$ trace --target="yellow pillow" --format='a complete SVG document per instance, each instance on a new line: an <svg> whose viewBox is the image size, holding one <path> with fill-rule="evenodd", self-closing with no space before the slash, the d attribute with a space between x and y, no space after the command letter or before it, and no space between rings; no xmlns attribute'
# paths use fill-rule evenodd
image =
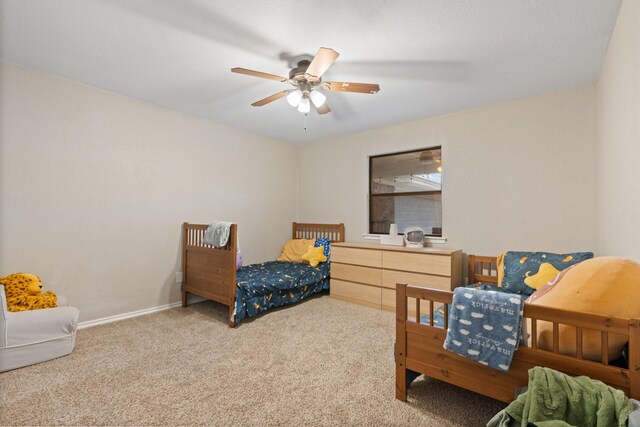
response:
<svg viewBox="0 0 640 427"><path fill-rule="evenodd" d="M280 261L284 261L302 263L305 261L301 257L307 252L309 245L313 246L315 243L315 239L290 239L284 246L281 255L275 260Z"/></svg>
<svg viewBox="0 0 640 427"><path fill-rule="evenodd" d="M540 264L539 272L533 275L529 275L529 271L525 275L524 283L528 286L534 289L539 289L559 275L560 271L555 268L551 263L546 263Z"/></svg>
<svg viewBox="0 0 640 427"><path fill-rule="evenodd" d="M324 247L322 246L317 247L309 246L307 251L302 257L302 259L308 262L312 267L316 267L319 263L327 261L327 257L324 254Z"/></svg>

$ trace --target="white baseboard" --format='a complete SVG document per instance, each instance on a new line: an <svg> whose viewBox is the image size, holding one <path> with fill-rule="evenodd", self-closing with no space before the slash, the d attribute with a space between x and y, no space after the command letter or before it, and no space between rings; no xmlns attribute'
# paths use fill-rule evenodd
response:
<svg viewBox="0 0 640 427"><path fill-rule="evenodd" d="M83 329L127 319L149 314L181 306L182 302L177 302L150 308L135 311L112 316L81 322L78 323L78 329ZM207 300L197 296L188 296L188 303L191 304Z"/></svg>

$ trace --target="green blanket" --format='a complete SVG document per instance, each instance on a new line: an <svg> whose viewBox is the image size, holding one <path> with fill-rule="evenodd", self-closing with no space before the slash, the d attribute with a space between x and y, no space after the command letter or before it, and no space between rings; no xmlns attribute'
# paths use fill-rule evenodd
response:
<svg viewBox="0 0 640 427"><path fill-rule="evenodd" d="M528 391L522 394L488 423L487 427L496 427L509 424L504 424L507 419L506 415L523 427L532 422L537 426L552 427L564 427L569 426L590 427L625 426L631 409L631 403L622 391L610 387L600 381L594 380L584 376L572 377L552 369L541 367L535 367L529 370Z"/></svg>

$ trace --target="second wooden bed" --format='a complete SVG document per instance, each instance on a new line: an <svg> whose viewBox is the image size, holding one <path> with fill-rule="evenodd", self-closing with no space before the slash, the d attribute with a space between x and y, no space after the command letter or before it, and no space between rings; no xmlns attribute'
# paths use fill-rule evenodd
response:
<svg viewBox="0 0 640 427"><path fill-rule="evenodd" d="M525 304L524 317L530 324L530 340L520 345L507 372L501 372L460 356L443 348L448 320L447 304L452 304L453 292L432 289L404 284L397 284L396 295L396 399L407 401L407 370L411 370L473 391L509 403L515 398L517 388L527 385L529 369L535 366L545 366L575 376L584 375L604 382L623 391L631 398L640 399L640 320L584 313ZM607 351L602 351L601 360L596 362L583 358L582 337L585 330L599 331L602 337L602 349L606 349L609 333L628 336L627 367L610 366ZM469 283L497 283L496 258L469 255ZM560 343L559 325L568 325L576 328L576 348L574 356L559 353ZM551 349L543 349L538 346L536 327L538 321L547 321L553 324L553 344ZM434 311L444 302L444 328L434 326ZM416 312L429 314L421 320L421 316L414 316Z"/></svg>
<svg viewBox="0 0 640 427"><path fill-rule="evenodd" d="M235 223L231 227L229 239L226 246L218 249L203 242L205 232L209 225L204 224L197 224L183 223L183 272L182 303L183 307L187 307L187 294L189 293L221 303L229 307L229 326L236 326L234 312L235 308L237 283L236 262L238 228ZM327 238L332 242L344 242L344 224L322 224L294 223L292 229L292 239L313 239L321 237Z"/></svg>

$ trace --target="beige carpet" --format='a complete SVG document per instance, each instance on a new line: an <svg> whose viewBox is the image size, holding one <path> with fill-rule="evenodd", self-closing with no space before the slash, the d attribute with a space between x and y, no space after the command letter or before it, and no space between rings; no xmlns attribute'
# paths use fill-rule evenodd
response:
<svg viewBox="0 0 640 427"><path fill-rule="evenodd" d="M482 426L505 405L494 400L430 379L418 379L409 391L409 401L404 403L394 399L394 366L392 350L394 339L394 314L340 302L323 295L285 309L269 312L234 329L228 328L225 321L226 308L211 302L198 303L185 309L179 308L79 331L75 351L68 357L0 374L0 423L4 425L238 425L341 425Z"/></svg>

